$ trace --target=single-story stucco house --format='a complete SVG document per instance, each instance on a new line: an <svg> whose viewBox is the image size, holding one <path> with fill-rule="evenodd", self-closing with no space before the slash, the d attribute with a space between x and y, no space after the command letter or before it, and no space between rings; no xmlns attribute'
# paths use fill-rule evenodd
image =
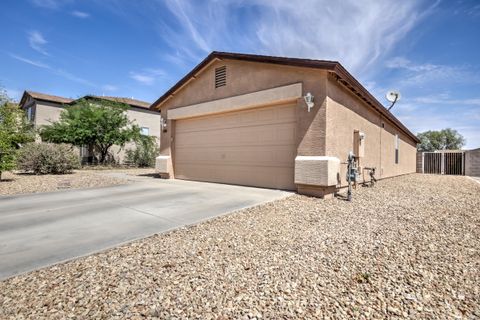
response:
<svg viewBox="0 0 480 320"><path fill-rule="evenodd" d="M137 124L141 129L143 134L155 137L158 143L160 142L160 112L149 109L150 103L130 98L88 95L78 99L73 99L52 95L30 91L24 91L19 104L22 109L25 110L28 119L33 123L36 128L58 121L60 118L60 114L66 105L71 105L80 99L101 99L123 103L128 105L127 116L129 120ZM111 149L112 154L119 163L124 162L125 150L135 147L133 143L129 143L123 148L114 145ZM85 160L90 156L88 152L87 148L79 148L80 156Z"/></svg>
<svg viewBox="0 0 480 320"><path fill-rule="evenodd" d="M361 177L363 167L376 167L376 178L383 178L416 172L416 144L420 141L403 124L378 101L338 62L219 52L213 52L150 106L150 110L160 110L162 119L161 154L157 159L156 169L163 177L290 190L295 190L299 193L323 197L331 194L347 184L345 162L350 151L358 155ZM306 100L314 104L307 107Z"/></svg>

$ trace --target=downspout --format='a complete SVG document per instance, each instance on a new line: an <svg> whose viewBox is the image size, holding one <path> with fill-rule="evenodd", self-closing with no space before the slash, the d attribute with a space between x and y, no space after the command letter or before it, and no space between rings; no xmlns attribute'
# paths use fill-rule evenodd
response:
<svg viewBox="0 0 480 320"><path fill-rule="evenodd" d="M379 168L379 173L381 179L383 176L382 158L382 147L383 149L382 142L383 129L384 124L381 113L380 116L380 128L379 133L380 131L380 139L379 158L380 159Z"/></svg>

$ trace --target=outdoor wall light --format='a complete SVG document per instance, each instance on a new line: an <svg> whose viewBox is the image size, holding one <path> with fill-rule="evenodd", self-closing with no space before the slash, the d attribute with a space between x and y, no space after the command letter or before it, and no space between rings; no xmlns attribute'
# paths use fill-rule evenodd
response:
<svg viewBox="0 0 480 320"><path fill-rule="evenodd" d="M167 120L161 116L160 118L160 122L161 126L163 132L167 132Z"/></svg>
<svg viewBox="0 0 480 320"><path fill-rule="evenodd" d="M309 91L304 97L304 99L308 109L308 112L310 112L310 110L314 105L314 97Z"/></svg>

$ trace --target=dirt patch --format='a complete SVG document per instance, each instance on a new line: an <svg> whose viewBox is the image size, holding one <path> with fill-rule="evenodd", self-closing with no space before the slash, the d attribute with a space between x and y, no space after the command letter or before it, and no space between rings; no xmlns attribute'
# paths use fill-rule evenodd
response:
<svg viewBox="0 0 480 320"><path fill-rule="evenodd" d="M0 283L0 318L58 319L71 317L84 318L136 318L147 317L165 319L197 318L206 319L276 319L280 318L381 319L389 318L434 319L480 318L480 185L464 177L432 176L415 174L381 181L373 188L359 188L354 193L354 201L316 199L297 195L268 204L245 210L195 226L152 237L115 249L13 278Z"/></svg>
<svg viewBox="0 0 480 320"><path fill-rule="evenodd" d="M4 180L0 181L0 195L9 195L30 193L49 192L63 190L85 188L103 187L128 183L128 175L137 176L144 174L150 174L155 173L153 169L112 169L108 170L77 170L70 174L56 175L38 175L18 173L6 172L2 174ZM113 172L121 173L126 175L125 177L108 175Z"/></svg>

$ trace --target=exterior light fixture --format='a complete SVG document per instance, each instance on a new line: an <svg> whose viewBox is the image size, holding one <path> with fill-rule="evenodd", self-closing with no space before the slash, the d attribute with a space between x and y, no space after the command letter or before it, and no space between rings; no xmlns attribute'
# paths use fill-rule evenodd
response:
<svg viewBox="0 0 480 320"><path fill-rule="evenodd" d="M308 110L309 113L310 111L310 110L314 105L314 96L309 92L303 97L307 106Z"/></svg>
<svg viewBox="0 0 480 320"><path fill-rule="evenodd" d="M161 116L160 117L160 121L161 127L163 132L167 132L167 120Z"/></svg>

